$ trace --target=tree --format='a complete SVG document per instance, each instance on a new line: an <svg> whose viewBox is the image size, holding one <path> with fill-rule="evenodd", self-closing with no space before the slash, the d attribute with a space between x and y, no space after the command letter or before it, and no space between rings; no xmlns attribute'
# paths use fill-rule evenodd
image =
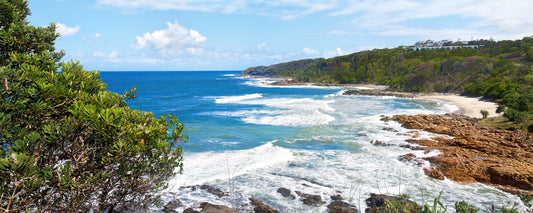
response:
<svg viewBox="0 0 533 213"><path fill-rule="evenodd" d="M27 2L23 0L1 0L0 5L0 36L1 41L0 60L0 212L75 212L93 209L100 211L128 211L141 210L152 204L157 197L155 192L166 186L166 181L182 169L182 149L179 145L188 138L181 134L184 126L172 115L157 117L152 113L130 109L125 101L135 98L135 88L121 95L105 90L106 86L99 78L99 72L86 72L78 62L58 63L62 53L54 52L54 41L57 36L54 25L45 28L28 26L25 17L30 14Z"/></svg>

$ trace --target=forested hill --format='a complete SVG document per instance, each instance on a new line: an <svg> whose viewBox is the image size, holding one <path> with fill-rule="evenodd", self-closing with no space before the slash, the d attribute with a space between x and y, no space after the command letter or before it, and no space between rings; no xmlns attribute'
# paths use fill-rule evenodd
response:
<svg viewBox="0 0 533 213"><path fill-rule="evenodd" d="M309 59L267 66L249 68L243 71L243 75L257 75L275 77L289 77L296 81L303 82L346 84L359 83L381 84L390 86L391 90L411 92L447 92L480 95L500 101L512 109L522 112L533 113L533 37L526 37L520 40L495 42L486 40L470 41L469 45L481 45L478 49L463 48L452 50L445 49L412 51L405 47L399 47L392 49L378 49L360 52L328 59Z"/></svg>

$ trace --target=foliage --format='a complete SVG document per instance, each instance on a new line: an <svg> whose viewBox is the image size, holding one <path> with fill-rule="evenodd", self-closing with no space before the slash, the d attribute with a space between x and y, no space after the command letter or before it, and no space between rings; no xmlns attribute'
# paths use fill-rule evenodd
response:
<svg viewBox="0 0 533 213"><path fill-rule="evenodd" d="M489 112L485 110L481 110L480 113L481 113L483 118L487 118L489 114Z"/></svg>
<svg viewBox="0 0 533 213"><path fill-rule="evenodd" d="M470 205L464 201L460 201L462 202L456 202L455 204L455 208L457 213L475 213L479 211L474 207L471 205Z"/></svg>
<svg viewBox="0 0 533 213"><path fill-rule="evenodd" d="M135 88L122 95L106 91L106 86L99 78L99 72L86 72L78 62L58 63L62 53L54 53L54 41L57 36L54 25L45 28L28 26L25 18L29 13L27 2L23 0L1 0L0 5L0 35L2 39L0 53L0 148L0 210L4 212L75 212L93 209L100 211L132 211L144 208L157 198L153 193L165 186L165 182L182 168L182 150L179 144L187 139L182 135L183 125L172 115L155 118L152 113L135 110L127 107L126 101L135 97Z"/></svg>

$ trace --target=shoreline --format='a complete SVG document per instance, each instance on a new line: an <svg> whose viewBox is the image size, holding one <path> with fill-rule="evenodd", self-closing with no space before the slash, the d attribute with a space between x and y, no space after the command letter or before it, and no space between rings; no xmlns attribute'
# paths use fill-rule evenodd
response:
<svg viewBox="0 0 533 213"><path fill-rule="evenodd" d="M419 99L440 101L452 104L458 107L460 109L452 114L464 115L469 117L476 118L482 118L482 114L479 112L482 110L489 112L488 117L496 117L502 114L495 113L499 104L492 102L483 100L481 97L471 97L463 96L456 94L429 94L425 95L421 95L417 96Z"/></svg>
<svg viewBox="0 0 533 213"><path fill-rule="evenodd" d="M464 115L473 118L482 119L481 109L489 112L488 117L496 117L501 115L501 113L495 113L499 104L485 100L481 97L474 97L462 96L458 94L446 93L426 93L404 92L397 92L388 90L389 87L384 85L368 84L340 84L318 83L306 83L295 81L290 78L283 77L277 78L262 76L244 76L250 78L265 78L274 79L278 80L270 85L281 86L308 85L318 86L347 87L352 87L356 89L350 89L344 92L343 95L359 95L382 96L394 96L400 98L412 98L442 102L448 103L458 107L460 109L451 114Z"/></svg>

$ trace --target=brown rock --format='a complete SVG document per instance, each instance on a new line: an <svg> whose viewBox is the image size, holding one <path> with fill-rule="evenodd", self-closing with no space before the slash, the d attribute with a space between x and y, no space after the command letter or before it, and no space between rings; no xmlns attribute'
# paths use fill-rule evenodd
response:
<svg viewBox="0 0 533 213"><path fill-rule="evenodd" d="M300 200L305 204L311 206L313 206L317 207L322 205L322 199L320 195L316 195L306 194L299 191L295 191L295 193L299 195L301 198Z"/></svg>
<svg viewBox="0 0 533 213"><path fill-rule="evenodd" d="M459 115L447 114L445 115L418 115L414 116L402 115L394 116L390 119L400 122L403 127L418 129L435 133L448 135L453 137L435 137L431 140L423 139L419 140L413 139L407 140L411 143L415 143L425 146L426 150L438 149L442 154L427 158L436 168L424 170L426 175L440 179L445 176L455 181L464 182L478 182L498 185L502 189L511 193L533 194L533 146L527 142L527 133L520 130L511 131L479 125L475 119Z"/></svg>
<svg viewBox="0 0 533 213"><path fill-rule="evenodd" d="M343 201L337 200L332 202L327 206L329 213L356 213L358 212L356 207Z"/></svg>
<svg viewBox="0 0 533 213"><path fill-rule="evenodd" d="M278 188L277 192L283 195L283 197L289 198L294 200L295 198L295 196L290 193L292 192L288 189L281 187L282 188Z"/></svg>
<svg viewBox="0 0 533 213"><path fill-rule="evenodd" d="M254 207L254 212L257 213L279 213L279 211L278 211L258 200L253 198L249 198L252 203L252 204Z"/></svg>
<svg viewBox="0 0 533 213"><path fill-rule="evenodd" d="M202 213L233 213L238 212L226 206L219 205L215 205L207 202L204 202L200 204L200 208L202 208L203 209L199 212Z"/></svg>

